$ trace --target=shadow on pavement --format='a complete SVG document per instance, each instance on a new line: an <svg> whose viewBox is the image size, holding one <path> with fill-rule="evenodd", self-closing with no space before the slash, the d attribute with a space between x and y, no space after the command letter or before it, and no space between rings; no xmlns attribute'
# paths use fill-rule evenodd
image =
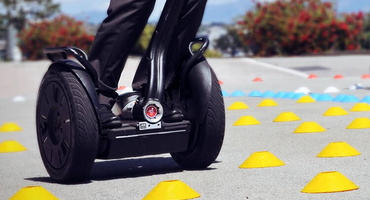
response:
<svg viewBox="0 0 370 200"><path fill-rule="evenodd" d="M155 157L153 158L137 158L125 160L113 160L96 162L92 170L91 175L91 180L107 180L124 178L128 178L150 176L155 175L173 173L177 173L185 170L180 166L170 157ZM210 168L193 170L194 171L204 171L213 170L217 168L212 168L208 167ZM218 161L213 162L218 164Z"/></svg>
<svg viewBox="0 0 370 200"><path fill-rule="evenodd" d="M29 178L25 178L25 180L33 181L36 182L40 182L52 184L69 185L75 185L88 184L92 182L91 180L86 180L81 182L71 183L60 183L56 181L49 177L33 177Z"/></svg>
<svg viewBox="0 0 370 200"><path fill-rule="evenodd" d="M95 162L90 176L91 180L107 180L123 178L139 177L170 173L180 172L184 170L170 157L157 157L153 158L138 158L123 160L106 160Z"/></svg>
<svg viewBox="0 0 370 200"><path fill-rule="evenodd" d="M90 179L83 182L68 184L66 185L81 184L88 184L95 180L96 181L100 181L118 179L128 178L141 177L164 174L182 172L184 169L180 166L170 157L154 157L152 158L138 158L118 160L98 160L96 161L90 174ZM32 177L24 179L36 182L53 183L59 184L49 177ZM208 168L199 170L200 171L214 170L216 168ZM214 162L217 163L218 161Z"/></svg>

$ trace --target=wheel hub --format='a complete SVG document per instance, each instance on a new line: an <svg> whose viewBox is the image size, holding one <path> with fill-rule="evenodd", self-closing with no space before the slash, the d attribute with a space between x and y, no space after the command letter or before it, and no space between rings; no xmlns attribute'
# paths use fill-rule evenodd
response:
<svg viewBox="0 0 370 200"><path fill-rule="evenodd" d="M62 126L60 113L58 107L52 107L49 112L48 118L50 122L50 124L48 127L48 132L51 140L54 145L58 145L62 140L63 135L60 133L62 133L62 129L61 124Z"/></svg>
<svg viewBox="0 0 370 200"><path fill-rule="evenodd" d="M43 105L39 112L38 116L38 120L40 135L40 146L45 157L47 162L55 169L61 169L66 163L68 159L70 153L71 143L71 135L72 133L70 120L71 118L70 114L70 110L65 93L63 89L59 84L55 82L51 82L45 87L45 91L40 99L40 104Z"/></svg>

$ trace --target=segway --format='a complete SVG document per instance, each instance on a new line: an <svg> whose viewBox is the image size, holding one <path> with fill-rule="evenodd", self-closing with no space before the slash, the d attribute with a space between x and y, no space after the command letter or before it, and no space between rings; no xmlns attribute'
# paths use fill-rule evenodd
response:
<svg viewBox="0 0 370 200"><path fill-rule="evenodd" d="M95 159L112 159L169 153L176 162L185 169L201 169L206 168L216 160L223 143L225 124L225 114L223 98L218 80L214 72L203 56L209 42L206 38L198 38L189 44L189 50L192 56L182 65L180 75L178 79L179 84L170 91L179 94L179 98L172 99L173 103L179 104L184 115L180 121L167 122L163 121L164 103L168 104L167 92L164 83L164 70L166 52L181 10L184 5L184 1L176 0L167 0L146 54L142 58L149 62L149 72L146 87L141 91L135 91L119 95L115 106L122 121L122 126L114 128L106 128L102 125L99 112L98 91L99 80L97 73L88 61L87 56L83 51L75 47L59 47L45 49L45 53L52 63L43 77L39 90L37 102L36 115L37 138L40 152L44 165L51 178L58 182L78 182L88 179ZM200 43L200 48L193 50L194 43ZM72 55L75 59L68 59L68 55Z"/></svg>

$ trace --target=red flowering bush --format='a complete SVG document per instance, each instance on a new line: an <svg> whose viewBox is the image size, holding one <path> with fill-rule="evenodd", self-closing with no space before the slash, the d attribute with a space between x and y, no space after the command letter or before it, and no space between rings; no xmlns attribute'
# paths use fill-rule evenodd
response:
<svg viewBox="0 0 370 200"><path fill-rule="evenodd" d="M331 2L323 2L320 0L276 0L275 2L269 3L256 3L254 10L248 11L239 23L239 35L246 45L250 47L255 54L259 56L267 56L279 54L288 55L293 55L309 53L317 53L332 50L352 50L360 48L360 42L364 16L362 12L350 14L345 14L339 17L337 16L335 11Z"/></svg>
<svg viewBox="0 0 370 200"><path fill-rule="evenodd" d="M22 30L19 35L20 43L20 47L23 53L27 58L32 60L44 58L43 49L47 47L68 46L75 46L85 50L89 49L94 39L94 36L87 33L85 29L82 21L75 20L74 18L65 15L61 15L51 20L45 20L38 22L34 22L30 23L28 27Z"/></svg>

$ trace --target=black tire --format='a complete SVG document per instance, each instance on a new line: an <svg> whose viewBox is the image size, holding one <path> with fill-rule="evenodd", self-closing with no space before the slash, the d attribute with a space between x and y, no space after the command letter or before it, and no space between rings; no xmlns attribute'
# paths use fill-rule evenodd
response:
<svg viewBox="0 0 370 200"><path fill-rule="evenodd" d="M37 102L36 117L37 137L41 156L45 167L51 178L59 182L67 183L85 180L89 175L98 151L98 122L92 105L82 85L73 73L66 71L59 70L55 68L51 68L44 76L39 90L39 94Z"/></svg>
<svg viewBox="0 0 370 200"><path fill-rule="evenodd" d="M211 97L208 104L208 108L206 116L204 122L200 124L195 121L192 121L193 126L191 135L197 137L192 139L196 140L195 141L193 146L188 150L184 152L176 153L171 154L172 158L181 166L187 169L201 169L206 168L214 162L219 154L222 146L224 136L225 128L225 112L224 103L221 91L221 89L216 76L212 69L210 69L212 76Z"/></svg>

